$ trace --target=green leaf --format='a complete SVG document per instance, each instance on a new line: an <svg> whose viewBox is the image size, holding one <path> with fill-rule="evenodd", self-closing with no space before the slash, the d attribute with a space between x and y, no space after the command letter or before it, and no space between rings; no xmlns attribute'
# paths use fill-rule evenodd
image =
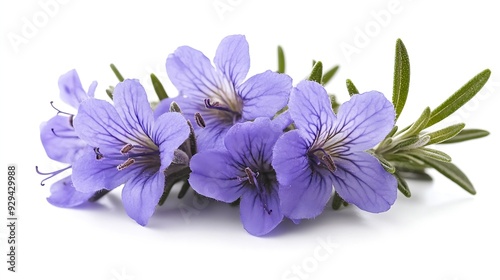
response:
<svg viewBox="0 0 500 280"><path fill-rule="evenodd" d="M452 125L443 129L433 132L425 134L429 136L430 136L430 141L426 144L429 145L439 143L452 138L458 134L465 126L465 124L464 123L460 123L458 124Z"/></svg>
<svg viewBox="0 0 500 280"><path fill-rule="evenodd" d="M425 162L425 163L439 172L449 179L456 183L458 185L471 194L475 195L476 191L470 181L464 173L456 166L452 163L439 161L428 158L422 157L421 160Z"/></svg>
<svg viewBox="0 0 500 280"><path fill-rule="evenodd" d="M485 130L477 129L464 129L461 131L456 135L454 137L447 140L439 143L440 144L445 144L456 143L480 138L485 137L489 135L489 132Z"/></svg>
<svg viewBox="0 0 500 280"><path fill-rule="evenodd" d="M338 109L340 106L340 105L336 100L336 96L332 94L329 94L330 101L332 108L335 113L337 113Z"/></svg>
<svg viewBox="0 0 500 280"><path fill-rule="evenodd" d="M429 127L439 122L444 119L457 110L475 96L485 84L488 80L491 74L491 70L486 69L474 77L463 86L434 110L431 113L430 119L426 127Z"/></svg>
<svg viewBox="0 0 500 280"><path fill-rule="evenodd" d="M110 64L110 66L113 72L119 81L122 82L124 81L124 78L123 77L114 64Z"/></svg>
<svg viewBox="0 0 500 280"><path fill-rule="evenodd" d="M424 136L419 136L419 137L418 141L415 142L406 146L398 148L401 150L411 150L419 148L424 146L429 142L430 138L428 135L422 135Z"/></svg>
<svg viewBox="0 0 500 280"><path fill-rule="evenodd" d="M406 48L403 43L401 39L398 39L396 43L395 59L394 70L394 75L393 92L392 101L395 108L396 115L396 119L398 118L402 111L405 105L407 98L409 90L410 78L410 64L408 54Z"/></svg>
<svg viewBox="0 0 500 280"><path fill-rule="evenodd" d="M325 85L332 79L338 70L339 69L339 65L337 65L333 67L324 74L322 78L322 84Z"/></svg>
<svg viewBox="0 0 500 280"><path fill-rule="evenodd" d="M406 197L411 197L411 192L407 183L401 175L397 172L393 174L397 180L398 186L398 190Z"/></svg>
<svg viewBox="0 0 500 280"><path fill-rule="evenodd" d="M419 157L425 157L443 162L451 162L451 157L445 153L441 151L433 149L427 148L420 148L414 150L408 151L408 153L415 155Z"/></svg>
<svg viewBox="0 0 500 280"><path fill-rule="evenodd" d="M155 91L160 101L164 99L168 98L168 96L162 84L156 76L152 73L150 76Z"/></svg>
<svg viewBox="0 0 500 280"><path fill-rule="evenodd" d="M285 57L283 49L281 46L278 46L277 50L278 54L278 68L277 72L280 73L285 73Z"/></svg>
<svg viewBox="0 0 500 280"><path fill-rule="evenodd" d="M422 113L418 119L411 125L409 129L405 131L404 135L410 136L413 135L417 135L425 128L430 116L430 112L431 112L429 107L427 107Z"/></svg>
<svg viewBox="0 0 500 280"><path fill-rule="evenodd" d="M372 153L372 155L376 157L379 161L383 168L388 172L392 174L396 171L396 168L387 160L382 156L375 153Z"/></svg>
<svg viewBox="0 0 500 280"><path fill-rule="evenodd" d="M337 192L334 192L333 198L332 201L332 209L334 210L338 210L343 205L345 201L339 196Z"/></svg>
<svg viewBox="0 0 500 280"><path fill-rule="evenodd" d="M114 88L113 86L109 86L109 87L110 88L106 89L106 92L108 96L111 100L113 100L113 96Z"/></svg>
<svg viewBox="0 0 500 280"><path fill-rule="evenodd" d="M399 142L395 143L394 147L390 150L396 150L396 151L402 148L404 148L413 145L418 142L419 142L420 138L418 135L414 135L416 136L411 136L400 140Z"/></svg>
<svg viewBox="0 0 500 280"><path fill-rule="evenodd" d="M309 77L308 80L314 81L321 84L322 77L322 73L323 69L322 70L322 65L321 61L318 61L313 67L313 68Z"/></svg>
<svg viewBox="0 0 500 280"><path fill-rule="evenodd" d="M398 170L399 175L404 178L408 179L426 181L431 181L433 180L431 176L424 171L420 171L410 170L412 171L405 170L401 169L403 170Z"/></svg>
<svg viewBox="0 0 500 280"><path fill-rule="evenodd" d="M349 94L352 98L352 96L359 93L359 91L358 90L350 79L347 79L346 82L347 89L349 93Z"/></svg>

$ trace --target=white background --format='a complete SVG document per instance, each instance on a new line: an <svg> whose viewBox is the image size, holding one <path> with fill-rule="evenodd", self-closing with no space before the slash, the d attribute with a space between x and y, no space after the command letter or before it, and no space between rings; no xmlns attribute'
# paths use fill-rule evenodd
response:
<svg viewBox="0 0 500 280"><path fill-rule="evenodd" d="M434 280L499 279L500 240L498 200L500 193L498 181L498 108L500 85L500 48L498 11L492 1L377 1L254 1L244 0L162 1L88 1L70 0L57 2L48 12L42 6L50 0L31 1L8 0L0 3L0 68L1 180L6 181L7 165L14 163L18 169L18 261L16 274L7 271L7 227L0 225L0 279L103 279L107 280L190 279L421 279ZM390 211L383 214L369 214L352 207L335 212L327 208L318 218L295 225L287 220L265 238L252 237L242 228L237 208L217 203L193 204L192 193L182 201L173 196L155 213L147 227L140 227L124 213L118 189L94 206L81 209L63 209L52 206L45 199L49 194L49 184L40 187L41 177L34 172L36 164L46 172L62 166L47 159L39 140L39 124L56 113L48 104L53 99L60 108L67 109L58 98L57 77L73 68L77 69L85 88L96 79L99 83L97 97L106 98L104 89L117 82L108 66L114 62L126 77L141 79L154 98L148 75L155 71L173 96L176 92L165 73L164 65L167 55L182 45L191 45L212 58L221 39L229 34L245 34L250 45L251 65L249 76L276 67L276 45L283 45L287 58L287 71L296 83L308 74L312 59L321 60L327 68L340 63L340 71L327 88L345 102L348 96L344 85L347 78L352 79L360 91L376 89L390 97L392 86L394 46L397 38L401 38L409 51L412 73L409 99L399 123L404 126L417 117L426 106L434 108L476 74L489 67L493 72L487 86L469 104L454 115L453 122L466 122L468 128L482 128L491 131L490 137L454 146L441 146L469 176L479 193L473 197L436 172L431 172L435 180L431 183L409 181L413 194L411 199L400 196ZM1 190L1 211L6 218L6 186ZM342 49L349 45L355 53L349 54ZM228 10L216 10L214 4L219 6Z"/></svg>

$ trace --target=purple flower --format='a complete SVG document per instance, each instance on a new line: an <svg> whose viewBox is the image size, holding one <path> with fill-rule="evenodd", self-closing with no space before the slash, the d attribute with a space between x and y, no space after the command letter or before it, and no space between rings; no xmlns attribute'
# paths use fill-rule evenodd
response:
<svg viewBox="0 0 500 280"><path fill-rule="evenodd" d="M326 91L317 83L309 81L302 81L292 91L289 103L289 111L297 129L285 133L277 142L274 150L273 165L276 171L278 180L282 186L279 191L283 214L292 219L312 218L320 214L331 196L333 184L337 193L346 201L370 212L380 212L388 210L395 201L397 192L397 183L395 178L383 169L377 159L365 151L376 145L387 135L394 125L395 115L392 104L381 93L374 91L355 95L341 106L337 117L333 112Z"/></svg>
<svg viewBox="0 0 500 280"><path fill-rule="evenodd" d="M69 166L54 172L45 173L37 171L42 175L49 175L42 183L47 180L71 168L72 163L81 156L87 144L76 135L73 125L74 114L60 111L57 108L58 114L40 126L40 136L42 144L48 157L59 162L69 164ZM97 84L96 82L92 82L87 93L83 88L76 70L70 70L59 78L58 84L60 91L60 97L64 102L73 107L76 111L82 101L93 97ZM74 207L83 204L93 197L95 193L82 193L75 190L72 184L71 177L67 176L53 184L50 189L51 194L47 199L50 204L60 207Z"/></svg>
<svg viewBox="0 0 500 280"><path fill-rule="evenodd" d="M278 194L279 185L276 178L276 174L271 165L272 155L272 149L276 141L283 132L282 128L267 118L258 118L254 122L236 123L227 133L224 139L224 148L217 150L210 150L201 152L193 156L191 163L192 172L189 179L189 183L195 191L205 196L228 203L233 202L240 198L240 215L244 227L250 234L258 236L266 234L276 227L283 220Z"/></svg>
<svg viewBox="0 0 500 280"><path fill-rule="evenodd" d="M180 47L168 57L166 64L167 72L171 81L179 91L179 96L162 101L155 110L155 115L158 116L168 111L172 101L176 102L182 110L183 114L195 124L194 113L200 113L205 121L206 127L202 129L195 127L200 151L208 148L223 147L222 140L226 132L233 124L253 120L259 117L271 118L286 105L293 82L289 76L268 71L255 75L244 81L250 66L249 47L244 35L233 35L223 39L218 48L214 59L215 69L207 57L199 51L187 46Z"/></svg>
<svg viewBox="0 0 500 280"><path fill-rule="evenodd" d="M137 80L126 80L117 85L114 90L114 106L104 100L90 99L82 102L74 122L76 133L90 146L85 152L73 165L72 179L76 189L82 192L92 192L103 189L111 190L123 184L122 199L127 214L141 225L146 225L160 199L164 190L166 170L174 160L182 156L183 152L176 149L187 139L189 132L189 127L184 117L178 113L166 113L155 120L144 89Z"/></svg>

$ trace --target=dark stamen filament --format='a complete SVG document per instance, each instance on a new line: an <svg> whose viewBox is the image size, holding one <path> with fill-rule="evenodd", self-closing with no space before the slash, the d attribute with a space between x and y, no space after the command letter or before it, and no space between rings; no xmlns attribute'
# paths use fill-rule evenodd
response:
<svg viewBox="0 0 500 280"><path fill-rule="evenodd" d="M74 135L69 136L67 135L57 134L54 129L55 128L51 128L52 133L57 137L62 138L70 139L70 138L74 139L78 139L78 136Z"/></svg>
<svg viewBox="0 0 500 280"><path fill-rule="evenodd" d="M74 115L60 110L56 108L53 104L55 102L51 101L50 103L51 107L57 111L57 114L62 114L70 116L72 116ZM70 121L71 125L72 123L72 118Z"/></svg>
<svg viewBox="0 0 500 280"><path fill-rule="evenodd" d="M59 174L71 168L72 166L70 165L62 169L51 172L40 172L38 166L36 166L36 172L40 175L50 175L50 176L42 180L41 183L42 186L45 186L44 182L49 179L50 179Z"/></svg>
<svg viewBox="0 0 500 280"><path fill-rule="evenodd" d="M229 107L222 105L218 102L211 103L210 99L206 99L204 100L205 106L206 108L210 109L214 109L231 113L237 115L239 115L239 113L232 110Z"/></svg>

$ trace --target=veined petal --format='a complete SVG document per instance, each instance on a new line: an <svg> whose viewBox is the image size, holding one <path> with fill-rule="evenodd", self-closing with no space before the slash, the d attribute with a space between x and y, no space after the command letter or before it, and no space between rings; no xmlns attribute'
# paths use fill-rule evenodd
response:
<svg viewBox="0 0 500 280"><path fill-rule="evenodd" d="M85 100L89 97L83 88L77 72L73 69L59 77L58 83L60 91L60 97L64 102L73 107L77 109L80 103Z"/></svg>
<svg viewBox="0 0 500 280"><path fill-rule="evenodd" d="M237 88L238 92L242 99L243 105L242 118L246 120L252 120L258 117L265 117L272 118L280 110L286 106L292 87L292 80L287 74L281 74L268 70L266 72L252 76L240 86Z"/></svg>
<svg viewBox="0 0 500 280"><path fill-rule="evenodd" d="M197 192L205 196L228 203L233 202L243 194L244 190L243 184L237 176L243 177L246 176L242 171L245 167L238 167L227 151L217 151L213 150L211 151L201 152L193 156L190 163L190 167L192 171L190 175L189 182L192 188Z"/></svg>
<svg viewBox="0 0 500 280"><path fill-rule="evenodd" d="M230 81L221 74L217 72L205 55L199 51L187 46L183 46L178 48L174 53L168 56L166 63L167 73L171 81L178 90L180 96L184 95L199 100L198 103L203 104L203 100L207 98L211 98L216 95L225 95L234 92L234 88Z"/></svg>
<svg viewBox="0 0 500 280"><path fill-rule="evenodd" d="M326 139L336 120L336 117L332 109L329 97L325 89L318 83L311 81L302 81L293 89L290 98L288 105L291 116L296 126L310 145L318 139Z"/></svg>
<svg viewBox="0 0 500 280"><path fill-rule="evenodd" d="M224 74L235 86L240 84L245 79L250 67L250 60L248 43L244 35L232 35L224 38L218 46L214 60L214 62L220 72Z"/></svg>
<svg viewBox="0 0 500 280"><path fill-rule="evenodd" d="M392 104L381 92L372 91L361 94L354 95L351 99L340 106L333 132L334 137L329 142L338 144L344 147L348 146L352 152L364 151L373 147L385 138L386 135L390 132L394 125L395 117L395 112Z"/></svg>
<svg viewBox="0 0 500 280"><path fill-rule="evenodd" d="M297 130L293 130L284 134L276 143L273 155L273 165L276 171L277 177L280 184L279 195L281 205L282 213L289 218L294 219L314 218L322 212L332 193L332 175L328 171L312 167L307 154L309 147L307 140L303 139Z"/></svg>
<svg viewBox="0 0 500 280"><path fill-rule="evenodd" d="M41 125L40 134L42 144L49 158L61 162L70 164L82 154L82 150L88 145L84 141L79 138L76 133L70 122L70 117L61 115L56 115L47 122Z"/></svg>
<svg viewBox="0 0 500 280"><path fill-rule="evenodd" d="M71 176L68 176L52 184L50 189L51 195L47 199L48 202L53 205L58 207L69 208L77 206L87 202L94 194L94 192L85 193L77 191L74 187L71 180Z"/></svg>
<svg viewBox="0 0 500 280"><path fill-rule="evenodd" d="M89 99L81 103L78 113L73 120L75 131L79 137L93 147L108 146L113 146L120 147L127 143L137 142L136 135L132 135L127 131L125 126L115 108L109 103L105 101L96 99Z"/></svg>
<svg viewBox="0 0 500 280"><path fill-rule="evenodd" d="M375 213L387 211L395 201L397 194L397 181L392 175L385 171L377 159L365 152L357 152L341 158L334 158L337 169L334 173L333 184L338 194L346 201L357 206L361 209L366 211Z"/></svg>
<svg viewBox="0 0 500 280"><path fill-rule="evenodd" d="M247 166L261 166L270 165L272 160L272 153L274 145L277 140L283 133L280 127L267 118L258 118L253 122L237 123L228 131L224 139L225 146L233 158L238 162L244 164Z"/></svg>
<svg viewBox="0 0 500 280"><path fill-rule="evenodd" d="M161 165L160 170L166 169L170 164L173 158L173 152L189 137L190 130L186 120L180 113L169 112L162 115L155 121L152 135L152 139L159 148L161 160Z"/></svg>
<svg viewBox="0 0 500 280"><path fill-rule="evenodd" d="M240 202L240 215L244 228L251 234L257 236L265 235L275 228L283 219L283 215L280 209L280 202L278 194L278 186L277 182L270 192L265 194L266 197L264 202L258 194L258 193L251 191L246 191L242 196ZM266 207L263 206L265 202Z"/></svg>
<svg viewBox="0 0 500 280"><path fill-rule="evenodd" d="M145 226L153 214L163 192L165 177L161 171L154 174L150 174L144 173L134 177L126 183L122 191L122 199L124 207L128 215L138 223L143 226Z"/></svg>
<svg viewBox="0 0 500 280"><path fill-rule="evenodd" d="M145 135L151 135L152 131L154 117L153 116L153 112L147 99L147 95L142 85L136 80L127 79L117 85L114 90L113 95L113 100L117 113L121 118L125 127L125 129L139 139L144 138Z"/></svg>
<svg viewBox="0 0 500 280"><path fill-rule="evenodd" d="M195 132L197 141L198 153L203 151L216 149L217 150L224 149L224 137L230 128L230 126L222 124L213 123L204 128L195 128Z"/></svg>
<svg viewBox="0 0 500 280"><path fill-rule="evenodd" d="M88 148L82 156L73 163L72 168L72 174L71 176L73 184L76 190L82 192L94 192L103 189L111 190L124 183L131 178L138 175L141 171L140 165L133 165L127 168L126 171L121 171L117 170L117 165L123 161L101 160L97 160L93 149Z"/></svg>

